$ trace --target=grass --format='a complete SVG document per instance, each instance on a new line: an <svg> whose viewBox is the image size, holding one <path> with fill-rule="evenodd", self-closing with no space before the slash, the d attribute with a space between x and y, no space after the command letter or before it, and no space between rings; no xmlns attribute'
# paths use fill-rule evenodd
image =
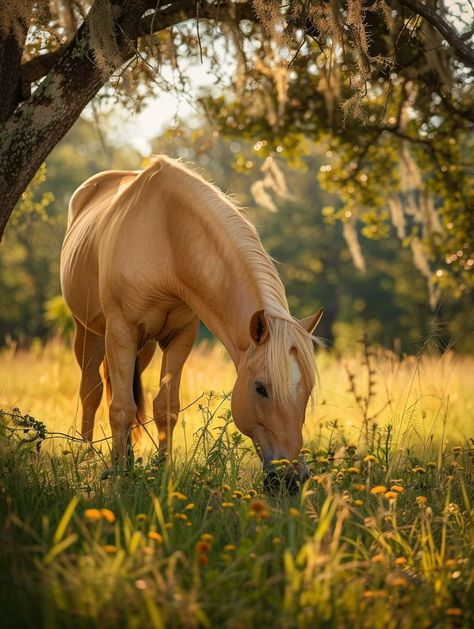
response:
<svg viewBox="0 0 474 629"><path fill-rule="evenodd" d="M3 416L0 443L1 608L2 626L89 627L286 627L468 627L474 624L474 575L472 567L473 413L474 395L470 386L474 358L453 355L398 358L362 347L360 354L340 359L320 355L321 390L305 426L305 453L313 475L297 496L261 494L262 478L251 444L232 427L227 393L201 393L207 389L230 392L234 371L220 346L199 346L191 356L183 380L183 406L191 405L182 415L176 431L175 459L164 466L155 460L145 437L133 474L101 480L108 440L98 443L101 456L89 447L63 439L43 439L42 428L73 435L78 425L77 399L78 373L70 351L58 343L21 353L6 349L0 357L0 407L7 411L17 406L41 422L36 424L21 414ZM145 386L151 392L159 377L157 360L146 375ZM109 435L103 410L95 435L98 440Z"/></svg>

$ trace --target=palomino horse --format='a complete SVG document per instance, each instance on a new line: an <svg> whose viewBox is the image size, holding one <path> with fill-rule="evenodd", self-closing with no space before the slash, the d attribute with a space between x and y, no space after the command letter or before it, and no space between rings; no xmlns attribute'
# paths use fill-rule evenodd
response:
<svg viewBox="0 0 474 629"><path fill-rule="evenodd" d="M160 389L152 407L163 454L170 450L173 430L180 407L179 394L181 371L197 335L199 318L225 344L238 372L231 402L233 417L238 429L253 440L266 472L272 472L272 459L295 459L300 452L305 411L316 377L312 334L321 317L322 310L299 322L291 317L282 283L255 230L223 193L177 161L158 155L144 171L107 171L90 178L74 194L70 203L68 225L61 256L61 282L64 296L76 323L75 352L82 371L80 394L83 409L82 436L91 441L95 414L102 396L101 363L110 379L112 396L109 408L114 460L124 463L132 429L140 411L140 374L151 359L157 341L163 352Z"/></svg>

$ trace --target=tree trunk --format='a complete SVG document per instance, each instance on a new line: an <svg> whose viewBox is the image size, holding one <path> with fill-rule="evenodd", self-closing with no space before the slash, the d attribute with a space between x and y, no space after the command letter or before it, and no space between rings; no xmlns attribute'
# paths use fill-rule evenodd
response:
<svg viewBox="0 0 474 629"><path fill-rule="evenodd" d="M28 100L19 107L13 115L0 128L1 145L0 150L0 238L2 237L9 218L19 198L49 153L75 122L84 108L103 85L105 79L87 54L77 54L78 49L88 41L88 27L83 24L76 37L62 56L56 66ZM81 49L88 51L88 46Z"/></svg>
<svg viewBox="0 0 474 629"><path fill-rule="evenodd" d="M90 45L89 23L95 16L95 4L74 38L59 57L57 62L28 100L21 104L0 127L0 241L11 214L18 200L45 159L76 121L85 107L105 83L109 77L94 64L94 55ZM122 11L117 0L114 6L119 10L115 24L116 38L123 62L134 54L133 44L136 40L140 25L140 19L150 0L137 0L132 3L121 0ZM20 86L17 60L15 60L15 68L11 68L12 73L10 79Z"/></svg>

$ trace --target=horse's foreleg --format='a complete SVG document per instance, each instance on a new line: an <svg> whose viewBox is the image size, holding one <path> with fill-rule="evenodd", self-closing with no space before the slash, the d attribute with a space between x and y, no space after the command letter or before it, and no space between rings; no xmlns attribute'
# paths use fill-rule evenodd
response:
<svg viewBox="0 0 474 629"><path fill-rule="evenodd" d="M111 382L112 396L109 408L109 417L112 433L112 460L122 466L126 465L127 449L130 445L131 430L135 421L137 408L133 392L134 371L137 358L137 331L120 317L107 319L105 342L106 353Z"/></svg>
<svg viewBox="0 0 474 629"><path fill-rule="evenodd" d="M76 330L74 342L74 349L76 358L82 370L80 389L80 395L82 407L82 424L81 431L83 438L89 441L92 440L95 416L97 409L101 401L103 390L103 384L99 369L104 357L105 346L104 343L104 338L89 331L79 322L75 319Z"/></svg>
<svg viewBox="0 0 474 629"><path fill-rule="evenodd" d="M173 430L176 424L180 407L179 392L182 369L196 338L199 324L199 320L196 316L191 322L180 330L167 346L162 347L163 351L159 392L153 403L153 411L159 437L159 454L164 455L171 451Z"/></svg>

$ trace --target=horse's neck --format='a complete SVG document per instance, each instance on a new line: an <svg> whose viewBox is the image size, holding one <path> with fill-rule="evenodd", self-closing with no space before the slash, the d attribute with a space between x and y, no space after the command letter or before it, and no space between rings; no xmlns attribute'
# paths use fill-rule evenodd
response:
<svg viewBox="0 0 474 629"><path fill-rule="evenodd" d="M187 287L182 293L183 299L193 310L217 338L224 344L237 368L250 343L249 325L251 317L255 312L264 308L257 286L251 282L242 280L236 268L226 267L226 283L231 289L217 291L210 299L205 290L207 278L203 273L202 282L196 282L193 287Z"/></svg>
<svg viewBox="0 0 474 629"><path fill-rule="evenodd" d="M168 240L172 245L176 285L175 291L225 345L237 367L243 355L250 345L250 320L254 313L275 302L272 311L287 308L283 287L277 273L252 228L226 198L209 185L190 174L179 172L175 164L166 164L165 169L170 169L166 183L171 187L170 198L174 207L179 206L180 212L173 211L168 222Z"/></svg>

